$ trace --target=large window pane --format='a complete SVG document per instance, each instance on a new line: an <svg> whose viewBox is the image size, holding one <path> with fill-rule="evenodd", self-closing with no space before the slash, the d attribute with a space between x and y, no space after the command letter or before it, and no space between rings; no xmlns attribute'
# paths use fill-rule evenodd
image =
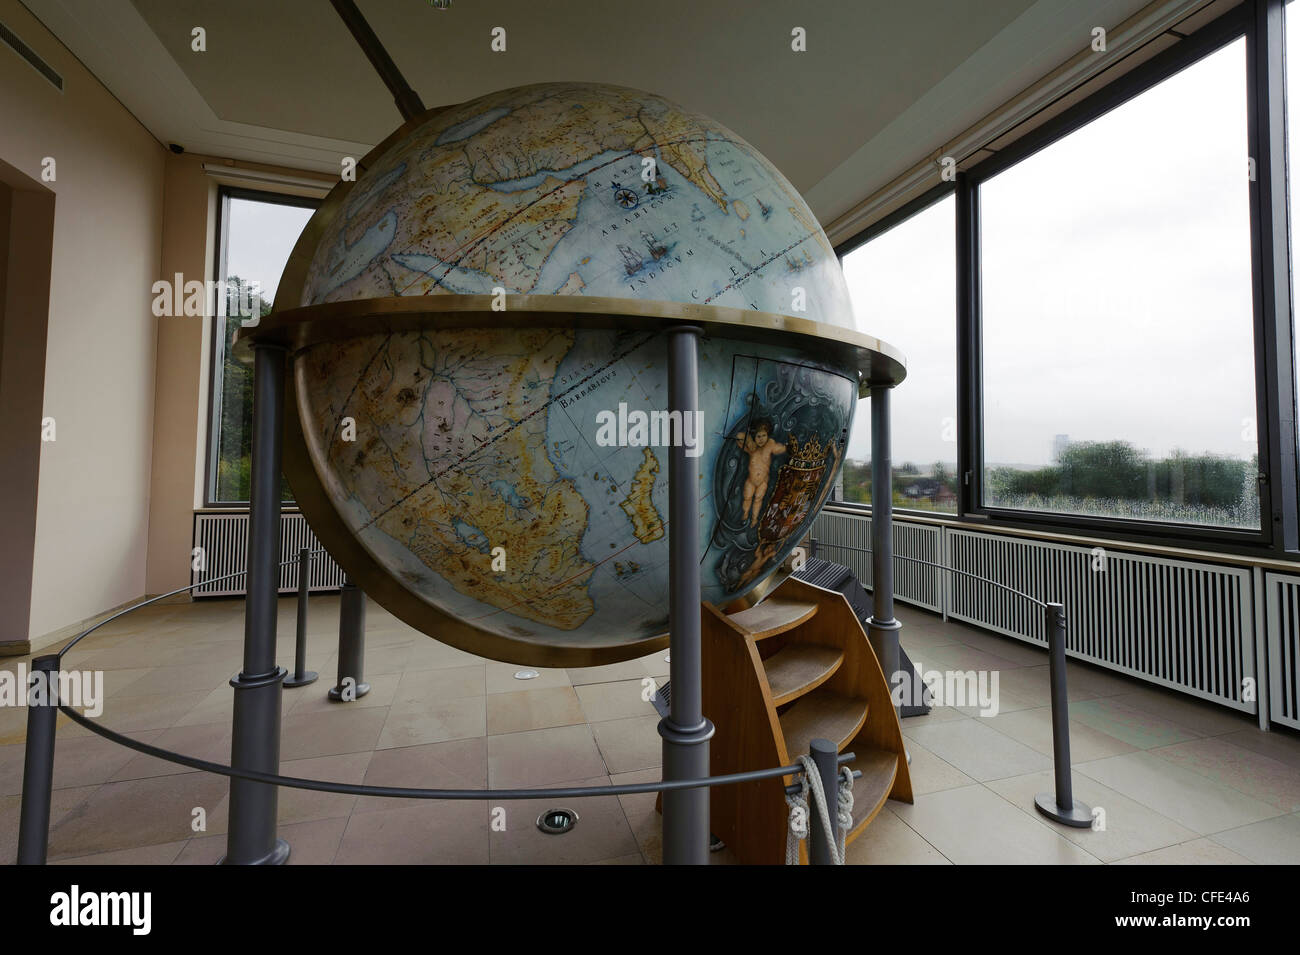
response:
<svg viewBox="0 0 1300 955"><path fill-rule="evenodd" d="M242 503L249 499L252 408L252 368L232 358L230 347L244 317L240 312L262 315L269 313L278 283L293 246L314 209L241 196L224 196L222 211L226 244L221 255L222 270L218 306L213 402L211 483L209 494L210 503ZM291 495L285 483L282 494L287 501Z"/></svg>
<svg viewBox="0 0 1300 955"><path fill-rule="evenodd" d="M907 360L908 378L892 393L891 410L894 502L897 507L956 513L956 497L955 200L949 195L844 256L843 265L859 328L902 350ZM870 401L862 400L859 405L843 472L844 500L870 504Z"/></svg>
<svg viewBox="0 0 1300 955"><path fill-rule="evenodd" d="M1244 39L1237 40L1054 144L990 179L981 186L984 389L984 503L988 506L1243 528L1259 528L1252 302Z"/></svg>

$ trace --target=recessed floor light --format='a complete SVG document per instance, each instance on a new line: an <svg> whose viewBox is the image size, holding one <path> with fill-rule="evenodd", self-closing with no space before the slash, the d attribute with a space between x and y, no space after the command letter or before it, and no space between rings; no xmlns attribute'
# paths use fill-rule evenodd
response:
<svg viewBox="0 0 1300 955"><path fill-rule="evenodd" d="M530 680L538 678L540 674L536 670L530 669L523 669L515 672L514 677L517 680Z"/></svg>
<svg viewBox="0 0 1300 955"><path fill-rule="evenodd" d="M563 834L573 829L579 818L575 810L559 808L546 810L537 818L537 826L542 832L550 834Z"/></svg>

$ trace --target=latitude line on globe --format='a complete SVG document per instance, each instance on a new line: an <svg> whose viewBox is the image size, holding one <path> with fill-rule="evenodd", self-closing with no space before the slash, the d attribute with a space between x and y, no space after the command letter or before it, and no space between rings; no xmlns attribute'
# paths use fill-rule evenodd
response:
<svg viewBox="0 0 1300 955"><path fill-rule="evenodd" d="M749 271L737 277L730 283L705 299L703 304L709 304L717 298L733 288L738 289L739 284L756 274L774 261L815 236L811 231L806 233L799 239L784 249L780 250L758 265L750 267Z"/></svg>
<svg viewBox="0 0 1300 955"><path fill-rule="evenodd" d="M452 462L415 488L372 517L358 528L358 533L370 528L379 520L431 485L436 485L437 480L444 474L460 466L465 462L555 403L615 363L641 347L658 335L656 331L647 335L630 348L618 354L561 393L552 397L509 426L503 428L471 451Z"/></svg>
<svg viewBox="0 0 1300 955"><path fill-rule="evenodd" d="M483 243L502 230L510 226L513 220L524 215L535 206L553 196L560 191L575 183L582 182L591 174L634 156L643 157L642 150L631 150L621 156L591 168L581 176L565 180L558 186L517 210L482 234L469 240L461 249L453 253L455 257L451 260L441 262L418 273L416 278L400 290L399 295L403 295L422 279L429 277L433 279L437 286L442 286L442 281ZM717 140L706 137L700 138L689 138L662 142L656 141L646 149L661 149L666 146L688 145L696 143L729 142L725 139ZM431 274L440 266L445 266L446 270L440 278ZM687 182L691 181L689 176L684 176ZM482 187L490 189L490 185ZM425 292L426 296L432 292Z"/></svg>

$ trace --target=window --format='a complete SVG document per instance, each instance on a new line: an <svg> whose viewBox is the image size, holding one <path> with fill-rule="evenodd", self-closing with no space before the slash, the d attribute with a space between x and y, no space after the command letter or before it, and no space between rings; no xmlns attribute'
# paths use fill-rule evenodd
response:
<svg viewBox="0 0 1300 955"><path fill-rule="evenodd" d="M896 507L957 513L957 481L955 201L950 193L844 256L843 265L859 329L902 350L909 374L890 396L894 502ZM859 404L843 471L844 500L870 504L870 406L865 400Z"/></svg>
<svg viewBox="0 0 1300 955"><path fill-rule="evenodd" d="M988 507L1238 528L1260 529L1254 361L1245 40L1238 38L1074 132L979 183L983 407L982 504Z"/></svg>
<svg viewBox="0 0 1300 955"><path fill-rule="evenodd" d="M253 378L251 368L233 358L230 348L243 314L269 314L279 280L294 244L317 204L311 200L231 190L221 191L217 312L214 322L214 354L208 497L209 504L240 504L249 500ZM288 485L283 484L283 498L290 499Z"/></svg>

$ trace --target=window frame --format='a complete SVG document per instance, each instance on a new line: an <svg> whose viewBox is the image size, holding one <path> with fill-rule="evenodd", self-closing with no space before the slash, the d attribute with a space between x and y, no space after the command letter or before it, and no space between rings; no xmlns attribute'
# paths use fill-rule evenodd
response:
<svg viewBox="0 0 1300 955"><path fill-rule="evenodd" d="M215 499L217 468L218 430L220 426L220 406L223 395L222 365L224 361L224 338L218 302L214 302L214 313L211 317L209 333L209 384L206 409L207 419L204 456L203 510L248 510L249 501L221 501ZM213 276L218 285L225 281L229 232L229 203L232 198L318 210L322 200L310 197L221 184L218 186L214 227ZM297 507L294 500L283 500L282 507Z"/></svg>
<svg viewBox="0 0 1300 955"><path fill-rule="evenodd" d="M1190 34L1176 34L1178 41L1002 149L956 173L957 352L958 515L921 512L927 519L1112 539L1142 544L1204 548L1209 545L1222 552L1293 559L1300 557L1297 510L1300 505L1300 479L1297 474L1295 355L1290 259L1289 180L1287 176L1284 19L1287 0L1247 0ZM1256 158L1256 174L1248 193L1261 528L1255 530L990 507L983 505L983 377L981 287L980 184L1244 36L1245 41L1247 154ZM877 236L946 193L950 186L943 183L837 247L842 254ZM869 511L869 505L835 504Z"/></svg>
<svg viewBox="0 0 1300 955"><path fill-rule="evenodd" d="M965 406L966 432L957 436L965 452L961 500L965 517L990 520L1008 526L1055 530L1069 530L1162 543L1177 541L1271 547L1274 542L1274 481L1277 442L1268 435L1276 429L1276 416L1269 413L1268 393L1270 389L1263 350L1265 309L1262 300L1259 185L1269 172L1259 167L1249 190L1253 331L1259 471L1271 479L1259 483L1261 527L1257 530L995 507L984 503L983 322L981 284L980 187L984 182L1059 141L1237 40L1245 39L1247 155L1260 157L1257 114L1260 97L1256 82L1254 2L1248 0L1030 132L1010 146L974 165L959 180L958 241L968 243L969 275L963 277L964 294L962 322L967 353L959 361L969 377L967 388L958 390Z"/></svg>

